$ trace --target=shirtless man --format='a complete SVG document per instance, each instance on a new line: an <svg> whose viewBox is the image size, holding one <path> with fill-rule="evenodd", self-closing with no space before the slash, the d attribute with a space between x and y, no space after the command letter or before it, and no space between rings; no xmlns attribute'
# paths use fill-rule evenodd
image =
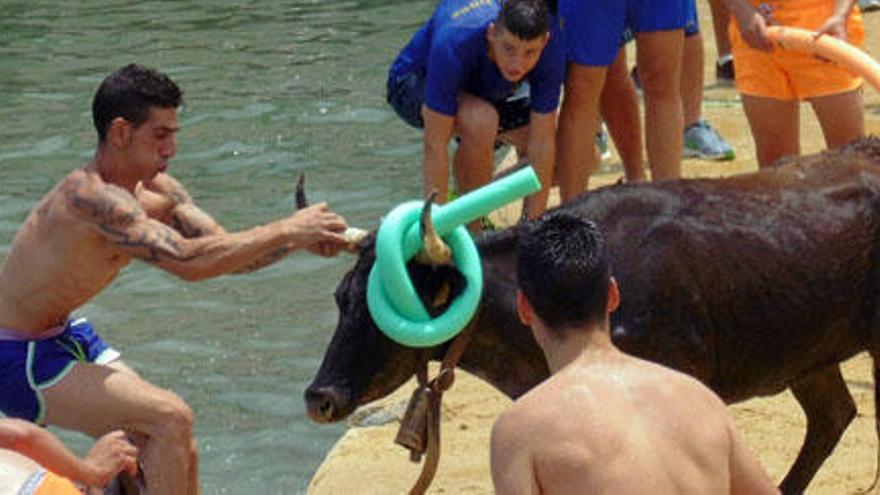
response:
<svg viewBox="0 0 880 495"><path fill-rule="evenodd" d="M618 307L619 292L610 272L605 243L595 224L566 212L557 212L525 226L519 241L517 304L521 320L530 327L547 360L553 376L517 400L494 424L491 443L491 468L497 493L643 493L748 494L777 493L776 489L736 432L723 402L700 382L679 372L624 354L611 343L608 315Z"/></svg>
<svg viewBox="0 0 880 495"><path fill-rule="evenodd" d="M190 281L255 270L276 261L292 251L303 248L333 256L346 242L346 221L322 204L301 210L288 217L241 232L229 233L196 206L182 185L165 172L175 152L181 90L164 74L131 64L109 75L100 86L93 101L93 118L99 139L93 159L67 175L38 203L16 235L0 273L0 407L6 415L84 432L96 438L118 428L137 439L147 487L152 494L198 493L197 454L192 436L193 412L177 395L149 384L124 365L116 352L103 341L85 318L72 318L70 314L105 288L133 258L143 261Z"/></svg>

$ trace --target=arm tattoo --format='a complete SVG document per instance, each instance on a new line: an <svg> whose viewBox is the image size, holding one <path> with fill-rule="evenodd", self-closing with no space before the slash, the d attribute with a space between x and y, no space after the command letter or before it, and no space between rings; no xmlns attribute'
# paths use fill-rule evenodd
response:
<svg viewBox="0 0 880 495"><path fill-rule="evenodd" d="M274 263L282 259L295 249L289 245L280 248L268 254L240 269L232 273L238 274L252 272Z"/></svg>
<svg viewBox="0 0 880 495"><path fill-rule="evenodd" d="M79 180L69 190L68 197L73 209L90 221L105 234L110 241L124 248L133 255L147 262L159 262L167 260L186 261L193 259L197 254L185 255L179 243L180 235L169 227L155 221L151 221L135 199L123 190L115 187L105 187L98 191L87 190L85 180Z"/></svg>
<svg viewBox="0 0 880 495"><path fill-rule="evenodd" d="M171 220L171 225L177 230L186 238L197 238L202 236L219 234L224 232L217 222L191 202L179 204L174 209Z"/></svg>

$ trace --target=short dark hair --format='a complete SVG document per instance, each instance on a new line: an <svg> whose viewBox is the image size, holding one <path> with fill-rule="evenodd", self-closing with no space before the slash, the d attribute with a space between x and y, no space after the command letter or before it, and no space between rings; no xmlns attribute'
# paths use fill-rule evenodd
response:
<svg viewBox="0 0 880 495"><path fill-rule="evenodd" d="M605 240L596 224L569 212L558 211L522 225L518 243L517 276L519 286L539 317L553 330L558 331L599 321L607 315L608 290L610 282L610 267Z"/></svg>
<svg viewBox="0 0 880 495"><path fill-rule="evenodd" d="M169 108L178 108L182 103L182 91L168 76L153 69L136 64L129 64L113 72L103 80L94 97L92 105L93 122L100 142L105 141L109 126L115 117L122 117L137 127L145 122L149 117L150 109L154 107Z"/></svg>
<svg viewBox="0 0 880 495"><path fill-rule="evenodd" d="M503 0L499 14L496 20L496 25L510 32L519 38L525 40L533 40L546 34L549 30L549 15L545 0Z"/></svg>

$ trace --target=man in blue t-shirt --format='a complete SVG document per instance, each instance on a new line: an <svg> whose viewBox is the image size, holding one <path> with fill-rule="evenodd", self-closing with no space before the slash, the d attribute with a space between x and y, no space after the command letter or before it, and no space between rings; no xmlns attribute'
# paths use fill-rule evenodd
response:
<svg viewBox="0 0 880 495"><path fill-rule="evenodd" d="M544 0L442 0L430 20L416 33L391 66L387 85L389 102L399 116L410 125L424 129L423 181L426 194L438 189L440 203L447 198L449 166L448 145L454 134L461 140L454 161L454 172L458 193L465 193L491 181L495 142L501 141L515 146L521 154L527 154L544 186L541 192L530 198L526 205L528 215L533 218L544 211L554 167L556 114L565 73L564 56L556 22L549 14Z"/></svg>

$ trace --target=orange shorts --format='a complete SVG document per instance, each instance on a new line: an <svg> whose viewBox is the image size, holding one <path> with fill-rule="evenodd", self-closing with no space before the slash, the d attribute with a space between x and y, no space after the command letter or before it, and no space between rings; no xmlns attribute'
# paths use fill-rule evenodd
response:
<svg viewBox="0 0 880 495"><path fill-rule="evenodd" d="M787 100L800 100L843 93L856 89L862 84L862 79L851 71L830 61L820 59L810 54L777 48L769 53L751 48L741 36L738 23L732 19L729 28L735 67L736 86L741 94ZM835 1L831 0L750 0L756 8L760 5L771 11L773 17L778 24L812 30L816 30L832 15ZM848 42L861 48L865 35L863 22L858 8L854 7L847 20Z"/></svg>
<svg viewBox="0 0 880 495"><path fill-rule="evenodd" d="M87 492L85 488L79 488L66 478L61 477L49 471L40 470L31 477L20 489L19 495L82 495Z"/></svg>

